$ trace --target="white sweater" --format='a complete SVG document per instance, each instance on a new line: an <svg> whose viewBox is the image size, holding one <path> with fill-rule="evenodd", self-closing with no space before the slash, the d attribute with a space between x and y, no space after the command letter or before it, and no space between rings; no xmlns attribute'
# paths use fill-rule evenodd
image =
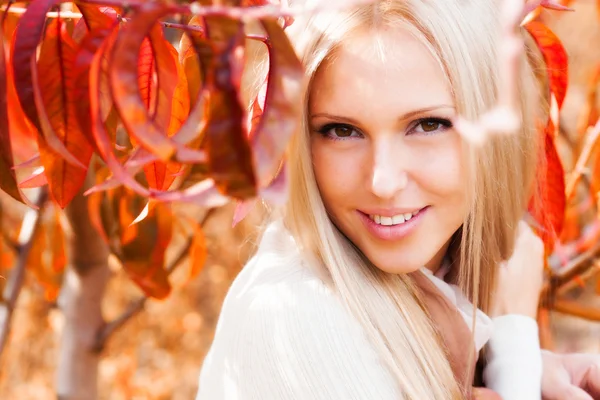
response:
<svg viewBox="0 0 600 400"><path fill-rule="evenodd" d="M212 345L202 366L196 400L399 400L401 396L395 380L384 366L366 336L361 326L320 278L303 266L301 257L290 234L278 222L270 225L264 234L257 253L247 264L233 282L224 301ZM491 320L481 312L477 319L485 326L487 320L492 324L484 341L492 335L487 343L490 358L484 373L485 386L498 392L504 400L537 400L541 398L541 356L536 322L531 318L514 315L500 317ZM430 275L436 285L446 285L444 292L462 311L465 307L464 298L455 298L449 294L457 289Z"/></svg>

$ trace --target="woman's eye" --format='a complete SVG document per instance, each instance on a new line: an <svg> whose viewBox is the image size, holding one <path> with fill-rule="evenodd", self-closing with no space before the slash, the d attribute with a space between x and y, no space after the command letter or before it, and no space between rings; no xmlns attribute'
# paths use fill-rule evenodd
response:
<svg viewBox="0 0 600 400"><path fill-rule="evenodd" d="M451 121L442 119L428 118L430 119L425 119L418 122L414 130L419 133L433 133L441 130L445 130L452 127Z"/></svg>
<svg viewBox="0 0 600 400"><path fill-rule="evenodd" d="M322 135L328 138L335 139L343 139L355 137L360 137L361 135L356 129L352 127L347 125L335 124L329 124L324 126L318 130Z"/></svg>

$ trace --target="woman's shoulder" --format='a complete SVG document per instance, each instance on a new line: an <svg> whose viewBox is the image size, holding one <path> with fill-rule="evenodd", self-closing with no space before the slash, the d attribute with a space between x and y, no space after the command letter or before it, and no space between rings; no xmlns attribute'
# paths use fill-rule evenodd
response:
<svg viewBox="0 0 600 400"><path fill-rule="evenodd" d="M277 304L278 309L289 303L297 306L296 299L300 296L318 296L322 298L333 298L333 293L308 262L307 257L299 250L289 232L285 229L280 221L269 224L262 237L257 252L246 264L232 283L226 296L221 313L221 318L226 318L228 312L246 312L250 306L267 309L272 305Z"/></svg>
<svg viewBox="0 0 600 400"><path fill-rule="evenodd" d="M323 280L305 264L304 260L285 246L286 232L269 226L263 237L257 253L245 266L232 285L225 299L212 345L203 363L200 376L198 399L222 399L233 398L256 399L288 398L301 399L338 399L397 398L390 375L383 369L377 355L365 336L361 326L344 307L342 302ZM378 383L375 394L365 388L372 388L373 381Z"/></svg>

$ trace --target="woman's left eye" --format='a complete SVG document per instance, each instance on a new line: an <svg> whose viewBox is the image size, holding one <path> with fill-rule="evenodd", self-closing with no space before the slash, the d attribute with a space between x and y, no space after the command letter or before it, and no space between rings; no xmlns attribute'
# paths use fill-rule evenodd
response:
<svg viewBox="0 0 600 400"><path fill-rule="evenodd" d="M434 133L441 130L445 130L452 127L452 122L446 119L432 118L428 118L419 120L415 126L414 131L418 133L428 134L430 133Z"/></svg>

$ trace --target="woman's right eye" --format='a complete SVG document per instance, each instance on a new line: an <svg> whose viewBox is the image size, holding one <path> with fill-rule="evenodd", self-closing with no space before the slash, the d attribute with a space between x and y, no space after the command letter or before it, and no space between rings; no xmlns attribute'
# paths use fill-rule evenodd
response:
<svg viewBox="0 0 600 400"><path fill-rule="evenodd" d="M362 136L356 129L351 126L342 124L328 124L317 130L319 133L328 138L335 140L342 140Z"/></svg>

